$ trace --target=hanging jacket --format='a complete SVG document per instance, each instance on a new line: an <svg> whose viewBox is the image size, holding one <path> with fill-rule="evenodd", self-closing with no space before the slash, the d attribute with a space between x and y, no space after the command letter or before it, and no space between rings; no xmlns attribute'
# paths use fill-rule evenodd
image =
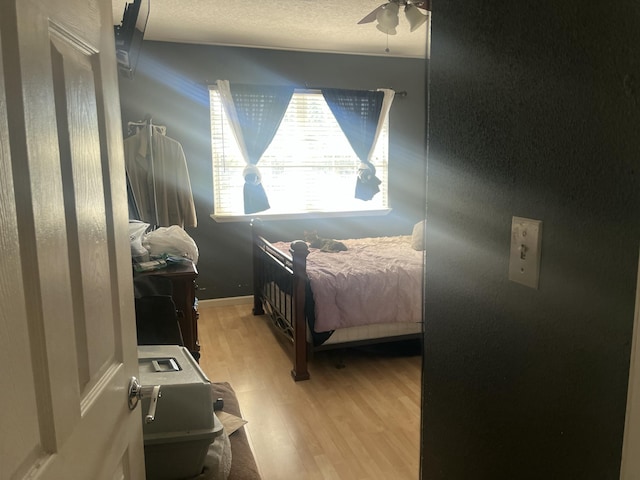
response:
<svg viewBox="0 0 640 480"><path fill-rule="evenodd" d="M124 144L126 169L141 220L155 226L169 226L174 225L196 227L197 221L190 180L185 157L181 144L177 141L155 131L150 136L148 127L144 127L134 135L125 139Z"/></svg>

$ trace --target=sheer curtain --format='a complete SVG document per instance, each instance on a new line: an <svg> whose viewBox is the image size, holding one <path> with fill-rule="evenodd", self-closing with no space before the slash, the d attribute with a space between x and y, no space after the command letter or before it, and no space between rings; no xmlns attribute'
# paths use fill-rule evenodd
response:
<svg viewBox="0 0 640 480"><path fill-rule="evenodd" d="M379 192L379 186L381 182L376 176L375 166L371 163L370 159L383 124L394 98L395 92L389 89L380 89L376 91L366 91L325 88L321 90L323 95L336 119L361 163L358 170L358 176L356 180L355 197L362 200L371 200L375 194Z"/></svg>
<svg viewBox="0 0 640 480"><path fill-rule="evenodd" d="M244 213L249 214L264 211L270 208L267 196L261 181L261 175L257 165L260 159L273 139L284 116L294 91L294 87L249 85L245 84L231 84L226 80L217 80L217 85L222 104L230 124L233 133L246 164L243 174L245 181L243 189L244 199Z"/></svg>

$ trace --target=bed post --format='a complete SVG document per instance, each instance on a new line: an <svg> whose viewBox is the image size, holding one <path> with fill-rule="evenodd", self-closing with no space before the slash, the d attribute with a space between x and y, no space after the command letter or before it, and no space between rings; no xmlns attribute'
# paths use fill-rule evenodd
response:
<svg viewBox="0 0 640 480"><path fill-rule="evenodd" d="M252 219L250 223L252 235L252 246L253 268L253 286L254 306L252 312L254 316L265 314L263 307L262 298L262 288L259 262L260 257L260 253L258 245L258 237L260 234L261 221L258 219Z"/></svg>
<svg viewBox="0 0 640 480"><path fill-rule="evenodd" d="M308 246L304 241L296 240L291 245L291 250L293 261L293 299L294 303L293 307L294 315L293 323L294 333L294 364L291 373L294 381L306 380L310 378L307 368L307 348L306 329L305 306L305 293L307 280L306 267L306 262L309 251Z"/></svg>

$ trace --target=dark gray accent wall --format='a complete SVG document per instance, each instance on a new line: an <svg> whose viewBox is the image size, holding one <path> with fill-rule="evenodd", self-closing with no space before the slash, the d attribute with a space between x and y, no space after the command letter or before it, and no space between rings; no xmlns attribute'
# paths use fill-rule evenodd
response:
<svg viewBox="0 0 640 480"><path fill-rule="evenodd" d="M430 86L427 233L427 268L423 414L423 479L619 479L640 237L640 184L638 176L640 150L640 2L625 0L603 4L578 0L551 1L471 0L463 2L434 2ZM512 215L543 220L540 282L537 291L507 280Z"/></svg>
<svg viewBox="0 0 640 480"><path fill-rule="evenodd" d="M389 192L393 213L383 217L360 217L344 219L267 222L267 227L275 233L273 239L289 240L302 237L305 229L316 229L321 236L336 238L405 234L410 234L413 224L424 217L425 193L424 182L426 167L424 147L425 131L425 64L423 60L383 57L309 53L153 42L144 42L134 79L120 78L120 91L123 125L126 133L126 123L152 115L154 122L167 126L167 135L179 141L184 149L190 174L198 218L198 227L186 229L196 242L200 251L198 284L203 290L197 293L200 299L241 296L251 294L250 232L248 223L217 223L209 217L213 210L210 128L207 85L221 79L237 82L256 84L369 89L384 87L407 92L407 97L396 97L390 113L390 159Z"/></svg>

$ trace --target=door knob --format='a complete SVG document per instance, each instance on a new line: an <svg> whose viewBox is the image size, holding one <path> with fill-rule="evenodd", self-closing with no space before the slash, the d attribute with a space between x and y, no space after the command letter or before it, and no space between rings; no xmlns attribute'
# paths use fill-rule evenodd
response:
<svg viewBox="0 0 640 480"><path fill-rule="evenodd" d="M161 396L160 385L150 386L142 386L136 377L131 377L128 390L128 401L129 409L132 410L137 406L139 400L146 398L150 398L149 410L144 419L145 423L152 423L155 419L155 414L158 400Z"/></svg>

